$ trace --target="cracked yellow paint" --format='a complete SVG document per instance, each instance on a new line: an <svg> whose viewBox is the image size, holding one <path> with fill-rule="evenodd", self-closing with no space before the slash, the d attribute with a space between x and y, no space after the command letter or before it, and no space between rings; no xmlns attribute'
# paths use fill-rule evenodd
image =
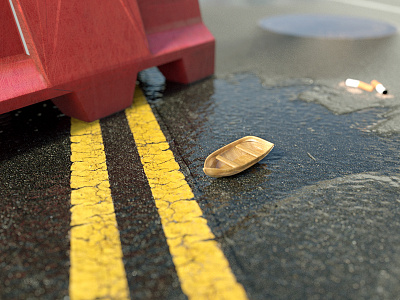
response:
<svg viewBox="0 0 400 300"><path fill-rule="evenodd" d="M125 111L133 135L138 149L139 154L155 200L169 247L181 284L182 289L189 299L247 299L244 288L237 281L225 257L207 223L198 204L194 199L193 193L180 169L152 111L140 89L136 89L135 98L132 106Z"/></svg>
<svg viewBox="0 0 400 300"><path fill-rule="evenodd" d="M71 300L84 299L129 299L129 291L124 267L122 259L123 255L121 249L120 238L111 195L102 136L99 122L86 123L75 119L71 119L71 159L72 163L71 170L71 224L70 239L71 243L70 260L70 279L69 292Z"/></svg>

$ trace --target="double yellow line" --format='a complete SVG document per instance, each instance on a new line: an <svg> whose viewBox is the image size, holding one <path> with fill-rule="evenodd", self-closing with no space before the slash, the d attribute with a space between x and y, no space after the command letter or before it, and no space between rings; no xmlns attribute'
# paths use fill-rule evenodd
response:
<svg viewBox="0 0 400 300"><path fill-rule="evenodd" d="M71 246L70 259L70 299L129 299L129 291L123 263L121 246L108 177L106 159L100 125L98 121L91 123L86 123L72 118L71 125L71 206L71 221L70 242Z"/></svg>
<svg viewBox="0 0 400 300"><path fill-rule="evenodd" d="M228 262L213 235L192 192L173 155L156 119L141 90L137 88L132 106L125 111L126 117L138 150L161 220L166 238L181 285L182 291L191 299L247 299L245 291L237 281L231 270ZM72 153L71 182L72 193L71 198L71 246L70 299L129 299L129 290L122 258L122 253L117 223L112 200L100 124L99 122L87 123L73 119L71 126L71 149Z"/></svg>

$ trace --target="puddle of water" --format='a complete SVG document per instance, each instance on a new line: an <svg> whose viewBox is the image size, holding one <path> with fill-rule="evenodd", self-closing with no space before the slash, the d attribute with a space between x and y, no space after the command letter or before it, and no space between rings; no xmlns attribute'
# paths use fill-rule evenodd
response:
<svg viewBox="0 0 400 300"><path fill-rule="evenodd" d="M400 183L398 155L400 138L396 136L380 136L368 130L368 126L378 121L381 108L375 104L388 99L374 99L374 95L352 94L343 87L335 87L306 79L282 81L276 85L273 80L263 81L253 74L236 74L220 79L209 79L188 87L168 84L163 99L152 104L153 108L171 137L173 151L179 154L200 205L240 281L244 284L253 298L260 299L267 294L272 297L329 298L339 295L344 297L391 296L399 292L396 284L400 268L400 258L396 254L400 248L397 232L400 228L397 197ZM207 177L202 171L204 160L210 153L224 145L245 135L255 135L275 143L275 148L263 161L244 172L232 177L217 179Z"/></svg>
<svg viewBox="0 0 400 300"><path fill-rule="evenodd" d="M296 172L305 173L302 184L328 178L360 172L381 170L386 168L393 169L393 162L389 159L393 154L390 149L396 149L397 138L387 139L366 133L372 125L380 120L383 107L398 107L393 97L379 98L372 93L354 94L341 85L332 86L309 79L267 80L262 81L253 74L237 74L218 79L209 79L188 87L184 86L167 84L167 89L161 101L153 103L153 107L164 121L165 125L173 134L175 143L188 165L193 176L203 178L202 165L208 154L222 146L245 135L256 135L275 143L275 148L261 163L280 170L283 162L291 165L282 176L297 178ZM395 114L389 117L394 119L399 115ZM150 90L158 89L152 86Z"/></svg>
<svg viewBox="0 0 400 300"><path fill-rule="evenodd" d="M213 209L221 205L232 212L232 218L225 223L233 225L249 211L256 210L266 202L273 202L302 187L321 181L358 173L378 171L397 172L399 164L396 159L398 155L398 137L384 138L368 132L372 124L378 122L379 101L349 93L343 88L319 84L307 79L280 81L275 85L272 79L266 82L251 74L238 74L219 79L210 79L188 87L168 85L163 99L152 105L173 137L173 144L180 155L203 199L213 199L207 200L214 213L220 214ZM264 160L248 171L231 178L224 178L216 181L203 174L202 169L204 160L210 153L224 145L246 135L255 135L275 143L275 148ZM337 113L332 115L331 110Z"/></svg>

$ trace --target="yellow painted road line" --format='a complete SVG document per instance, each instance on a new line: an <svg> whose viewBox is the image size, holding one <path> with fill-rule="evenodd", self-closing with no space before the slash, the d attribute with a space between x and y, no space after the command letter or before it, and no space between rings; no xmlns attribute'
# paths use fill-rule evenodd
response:
<svg viewBox="0 0 400 300"><path fill-rule="evenodd" d="M71 225L70 238L71 242L70 263L70 282L69 291L71 300L82 299L129 299L129 291L124 267L122 259L123 255L121 249L120 238L111 195L102 136L99 122L87 123L72 118L71 123L71 159L72 163L71 170Z"/></svg>
<svg viewBox="0 0 400 300"><path fill-rule="evenodd" d="M179 167L154 115L143 94L140 89L136 89L133 105L125 111L133 135L137 146L138 150L160 217L175 267L180 280L182 289L189 299L247 299L244 288L237 281L231 270L228 262L209 227L197 202L193 199L194 195Z"/></svg>

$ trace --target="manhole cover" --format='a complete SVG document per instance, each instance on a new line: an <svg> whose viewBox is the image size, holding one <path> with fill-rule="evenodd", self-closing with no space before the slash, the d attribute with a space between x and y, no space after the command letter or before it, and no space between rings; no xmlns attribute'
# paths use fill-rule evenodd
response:
<svg viewBox="0 0 400 300"><path fill-rule="evenodd" d="M369 39L386 37L394 34L398 31L393 25L383 22L369 19L346 16L314 14L305 14L303 15L284 15L271 17L263 19L259 22L260 27L266 30L279 34L301 37L329 39Z"/></svg>

